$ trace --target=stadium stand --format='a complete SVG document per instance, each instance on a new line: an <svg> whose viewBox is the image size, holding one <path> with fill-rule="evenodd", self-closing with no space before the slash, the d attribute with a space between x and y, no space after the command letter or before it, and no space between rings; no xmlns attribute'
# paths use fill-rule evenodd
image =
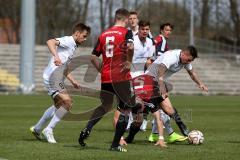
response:
<svg viewBox="0 0 240 160"><path fill-rule="evenodd" d="M209 87L209 94L217 94L236 95L240 95L240 82L239 84L240 76L239 63L237 63L237 59L231 58L224 58L215 54L203 54L199 53L201 58L195 60L193 64L194 67L201 78ZM3 86L7 86L4 91L17 91L19 84L19 71L20 49L19 45L6 45L0 44L0 60L1 58L0 67L0 90ZM37 46L35 52L35 63L34 71L35 87L36 85L35 91L40 92L45 91L42 81L42 74L44 69L48 62L50 55L46 46ZM182 70L181 72L177 74L172 77L171 82L174 86L172 93L185 94L201 94L201 92L191 80L186 71ZM87 69L87 64L77 69L73 72L74 76L78 79L86 92L86 88L99 89L100 85L100 79L98 75L95 82L85 82L83 78ZM90 55L92 48L79 48L76 54L77 56L82 55ZM92 71L92 77L94 74ZM7 87L8 85L13 87Z"/></svg>

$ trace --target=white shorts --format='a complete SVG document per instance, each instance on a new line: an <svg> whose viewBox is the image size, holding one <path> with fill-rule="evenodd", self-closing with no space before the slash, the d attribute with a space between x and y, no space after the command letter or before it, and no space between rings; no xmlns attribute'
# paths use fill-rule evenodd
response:
<svg viewBox="0 0 240 160"><path fill-rule="evenodd" d="M44 81L43 79L44 85L48 92L48 95L52 96L53 98L57 95L64 90L65 90L65 86L63 81L51 81L51 82L48 80L44 79Z"/></svg>

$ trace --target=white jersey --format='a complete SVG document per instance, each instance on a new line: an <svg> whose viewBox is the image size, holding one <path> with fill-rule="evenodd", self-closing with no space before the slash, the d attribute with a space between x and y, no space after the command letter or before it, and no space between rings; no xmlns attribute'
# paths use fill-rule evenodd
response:
<svg viewBox="0 0 240 160"><path fill-rule="evenodd" d="M192 70L192 65L190 64L181 64L180 60L180 56L181 50L170 50L166 52L161 56L156 59L146 72L146 74L150 75L154 77L159 77L159 71L158 73L159 66L160 64L164 64L166 66L167 70L163 77L165 81L166 80L169 79L170 76L175 73L179 71L183 68L184 68L189 71Z"/></svg>
<svg viewBox="0 0 240 160"><path fill-rule="evenodd" d="M60 42L58 47L57 48L57 53L59 57L60 58L62 63L64 64L70 59L71 59L77 47L76 43L73 38L72 36L64 36L66 37L56 38L56 40L58 40ZM43 79L48 82L51 75L51 74L59 67L54 64L54 57L52 56L49 62L47 67L45 69L43 75Z"/></svg>
<svg viewBox="0 0 240 160"><path fill-rule="evenodd" d="M155 48L153 44L153 42L150 38L146 37L146 42L144 43L141 42L138 35L135 35L134 38L134 52L132 60L133 68L132 66L131 72L132 78L133 78L140 75L144 74L144 70L145 64L146 63L148 58L153 56L154 52L155 52Z"/></svg>

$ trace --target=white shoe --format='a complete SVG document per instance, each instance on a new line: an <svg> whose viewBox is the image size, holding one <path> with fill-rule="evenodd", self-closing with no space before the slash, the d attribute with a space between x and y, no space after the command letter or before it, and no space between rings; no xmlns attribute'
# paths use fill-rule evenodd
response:
<svg viewBox="0 0 240 160"><path fill-rule="evenodd" d="M46 139L49 143L54 143L52 144L57 143L53 135L53 131L48 129L44 129L42 132L42 133Z"/></svg>

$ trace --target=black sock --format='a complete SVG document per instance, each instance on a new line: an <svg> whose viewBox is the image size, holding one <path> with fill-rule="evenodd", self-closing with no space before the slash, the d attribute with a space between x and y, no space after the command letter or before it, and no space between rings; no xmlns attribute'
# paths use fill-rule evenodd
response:
<svg viewBox="0 0 240 160"><path fill-rule="evenodd" d="M101 120L101 119L106 113L106 109L103 109L105 108L101 105L102 106L97 107L93 113L91 117L86 126L86 128L90 133L91 131L91 130L96 123Z"/></svg>
<svg viewBox="0 0 240 160"><path fill-rule="evenodd" d="M115 133L112 144L111 148L112 147L118 147L119 145L120 140L124 133L128 123L128 119L129 117L128 115L120 114L118 121L117 121Z"/></svg>
<svg viewBox="0 0 240 160"><path fill-rule="evenodd" d="M128 143L131 143L134 139L135 135L139 132L140 128L140 126L139 125L135 125L135 123L133 122L130 127L129 133L126 139L127 144Z"/></svg>
<svg viewBox="0 0 240 160"><path fill-rule="evenodd" d="M183 135L187 136L189 131L188 131L187 127L183 122L181 119L181 118L176 109L177 108L174 108L175 112L171 115L169 116L174 119L180 130Z"/></svg>

